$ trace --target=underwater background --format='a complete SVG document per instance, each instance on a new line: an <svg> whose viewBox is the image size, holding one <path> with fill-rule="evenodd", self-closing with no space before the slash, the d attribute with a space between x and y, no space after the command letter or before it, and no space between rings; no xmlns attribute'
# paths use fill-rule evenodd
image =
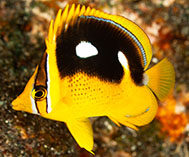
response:
<svg viewBox="0 0 189 157"><path fill-rule="evenodd" d="M122 126L118 127L106 117L95 118L91 119L93 122L94 138L95 142L94 147L95 156L112 157L149 157L165 157L169 156L174 157L185 157L189 156L189 5L188 0L153 0L149 1L143 0L0 0L0 156L69 156L76 156L87 157L92 155L83 149L80 149L70 134L64 123L45 119L36 115L32 115L24 112L15 112L11 107L11 101L22 92L26 83L32 74L42 55L45 50L45 39L47 36L50 20L54 18L59 8L63 8L67 3L71 4L78 3L97 8L108 13L120 15L124 16L138 24L147 34L151 41L153 49L152 65L158 62L163 58L167 57L173 63L176 73L176 84L172 95L159 105L159 109L156 118L148 125L141 127L137 132Z"/></svg>

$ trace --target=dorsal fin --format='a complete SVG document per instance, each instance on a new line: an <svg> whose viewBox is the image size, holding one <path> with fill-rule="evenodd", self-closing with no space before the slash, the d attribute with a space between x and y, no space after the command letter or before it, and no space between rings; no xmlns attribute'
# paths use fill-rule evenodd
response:
<svg viewBox="0 0 189 157"><path fill-rule="evenodd" d="M67 5L63 11L60 9L56 17L55 22L52 19L49 30L48 38L47 41L46 39L47 49L51 47L50 45L55 43L58 36L62 31L62 30L66 31L69 26L73 24L79 18L77 17L86 16L91 16L102 19L114 24L119 27L119 26L123 27L128 34L134 41L139 48L139 52L140 58L142 61L144 70L146 70L150 62L152 55L151 45L149 40L147 36L139 26L127 19L123 17L115 15L110 15L101 11L99 11L93 8L82 6L82 7L79 5L75 6L75 4L71 5L72 6Z"/></svg>

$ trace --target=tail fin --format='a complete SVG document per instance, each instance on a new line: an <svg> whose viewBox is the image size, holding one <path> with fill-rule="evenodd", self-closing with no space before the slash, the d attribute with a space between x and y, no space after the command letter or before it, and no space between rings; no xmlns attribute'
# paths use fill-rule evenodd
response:
<svg viewBox="0 0 189 157"><path fill-rule="evenodd" d="M148 76L148 80L147 85L155 94L158 98L158 99L162 100L168 95L169 95L174 86L175 80L175 74L174 69L172 65L167 59L163 59L163 60L153 67L148 70L147 70L145 74Z"/></svg>

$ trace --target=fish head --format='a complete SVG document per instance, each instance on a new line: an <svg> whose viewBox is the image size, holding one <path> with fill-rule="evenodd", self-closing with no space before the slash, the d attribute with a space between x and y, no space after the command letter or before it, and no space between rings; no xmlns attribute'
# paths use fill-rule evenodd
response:
<svg viewBox="0 0 189 157"><path fill-rule="evenodd" d="M32 104L35 100L33 92L34 94L34 84L38 69L38 66L35 70L35 71L29 80L25 87L23 91L17 98L12 101L12 108L15 110L23 111L35 114L37 114L37 111L35 111L35 106L34 108Z"/></svg>
<svg viewBox="0 0 189 157"><path fill-rule="evenodd" d="M35 114L38 114L44 117L46 117L52 110L52 106L54 106L59 100L59 83L58 79L52 80L55 78L51 78L49 72L48 54L45 52L41 60L40 64L36 67L35 71L29 80L25 87L24 91L14 100L13 99L12 106L14 110L17 110L24 111ZM55 71L55 67L52 66L51 69ZM51 74L56 77L56 74ZM49 91L52 90L52 92Z"/></svg>

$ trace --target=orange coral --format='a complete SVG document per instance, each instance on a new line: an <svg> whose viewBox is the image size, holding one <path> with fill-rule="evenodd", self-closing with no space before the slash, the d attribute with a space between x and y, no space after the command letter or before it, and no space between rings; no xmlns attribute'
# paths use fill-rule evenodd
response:
<svg viewBox="0 0 189 157"><path fill-rule="evenodd" d="M172 96L170 96L162 106L160 106L157 114L157 118L160 122L162 125L161 131L165 133L170 137L170 141L175 141L179 140L182 136L185 130L187 123L187 117L186 113L182 112L178 113L175 112L175 108L177 103L176 99Z"/></svg>

